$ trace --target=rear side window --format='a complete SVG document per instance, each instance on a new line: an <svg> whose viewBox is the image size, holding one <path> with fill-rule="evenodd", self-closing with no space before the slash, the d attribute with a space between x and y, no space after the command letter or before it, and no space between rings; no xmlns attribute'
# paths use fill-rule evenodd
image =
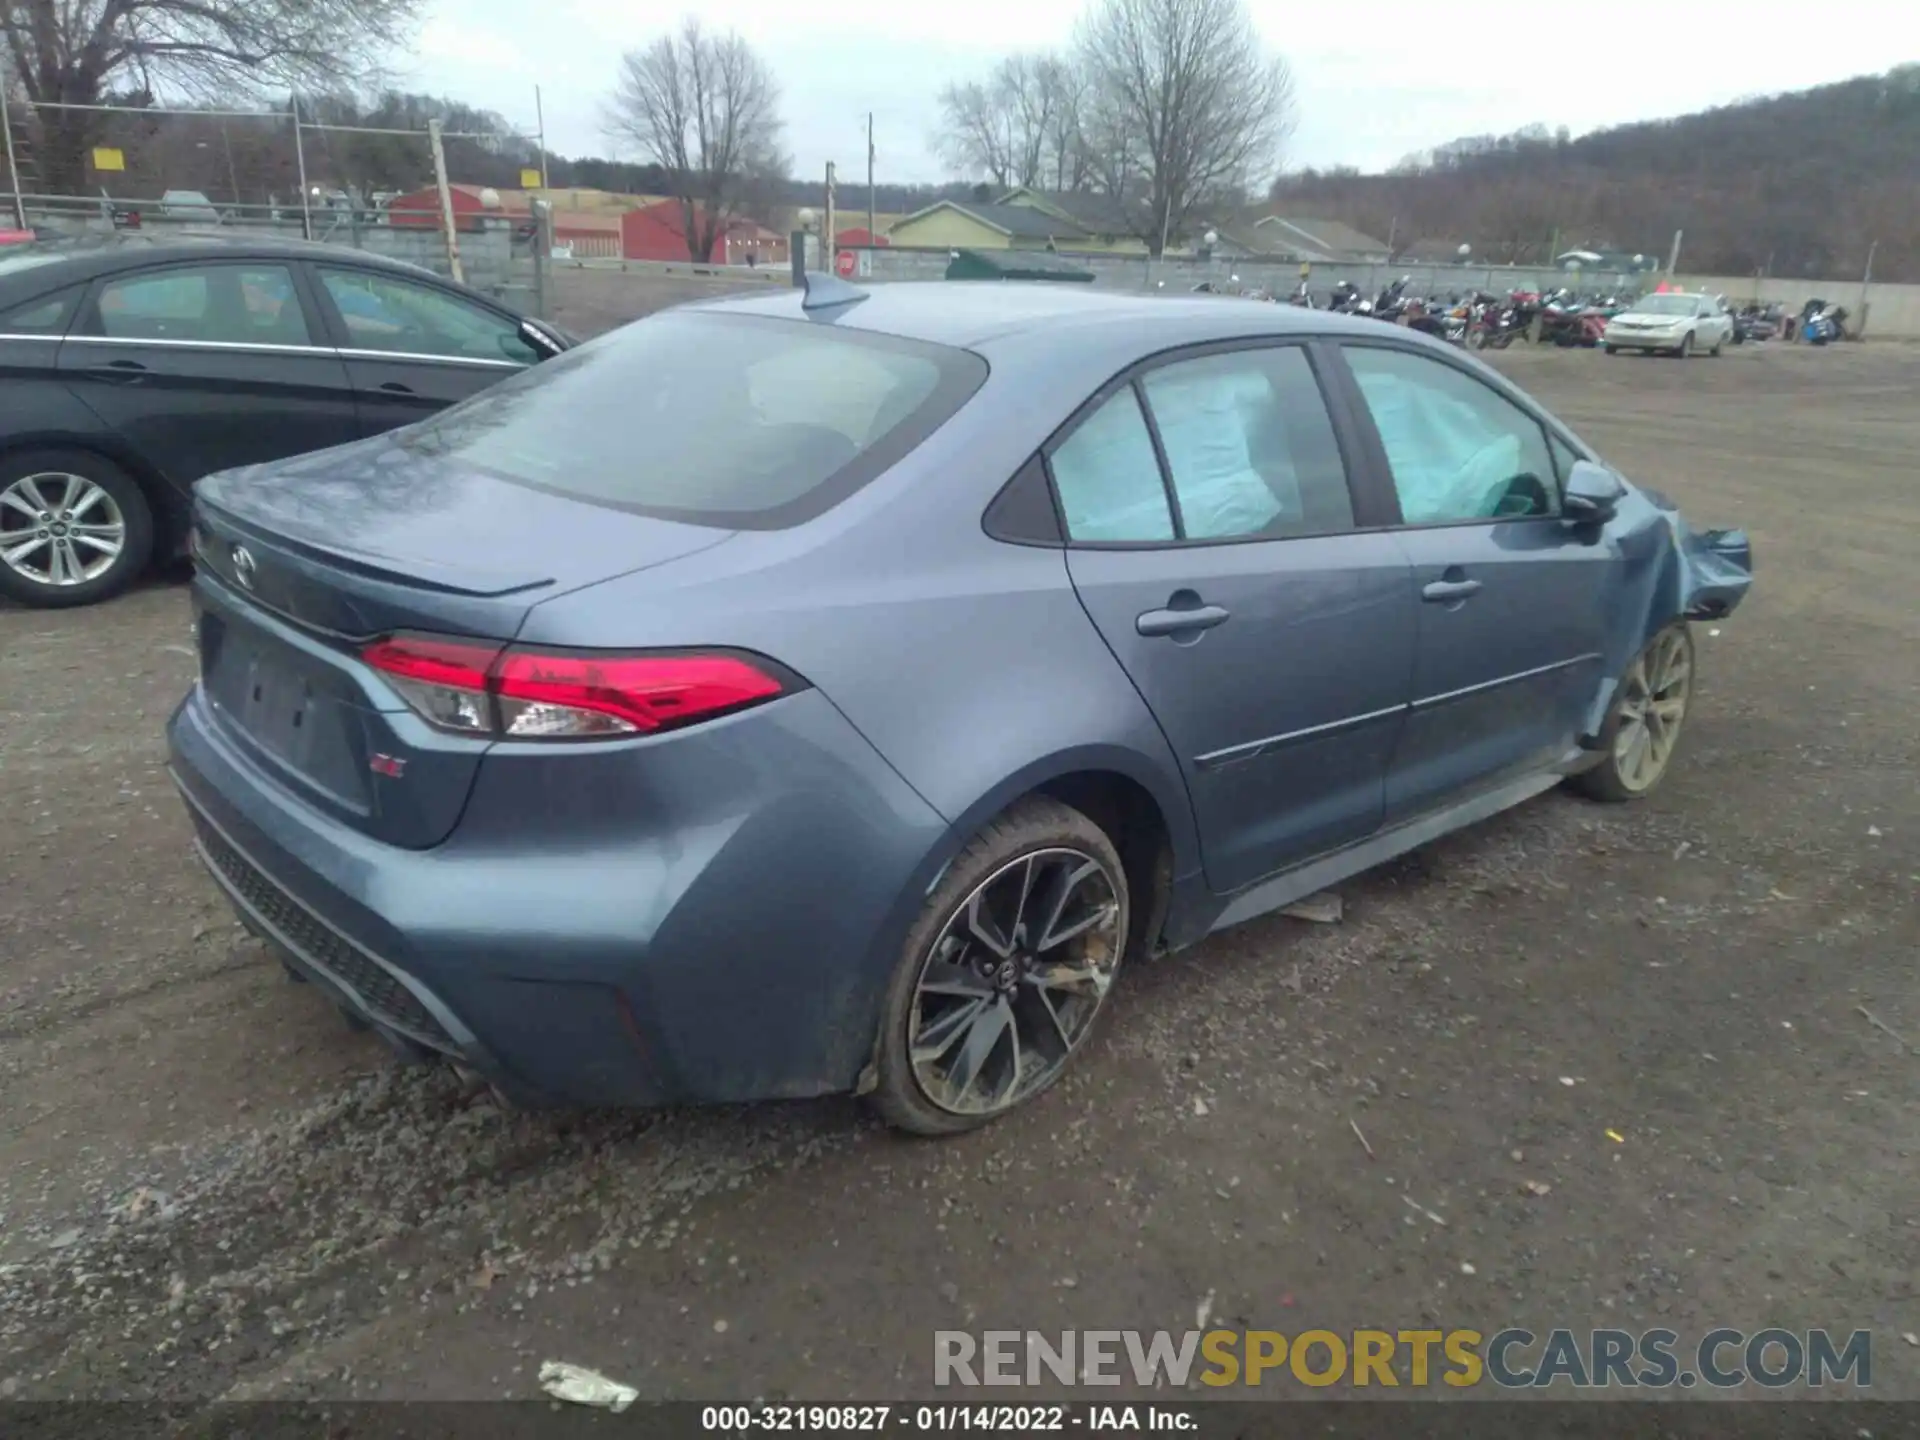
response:
<svg viewBox="0 0 1920 1440"><path fill-rule="evenodd" d="M1050 466L1070 537L1078 542L1103 543L1163 541L1175 538L1175 528L1153 442L1132 386L1119 390L1087 417L1051 455Z"/></svg>
<svg viewBox="0 0 1920 1440"><path fill-rule="evenodd" d="M1353 515L1345 470L1325 404L1304 351L1294 346L1223 354L1166 365L1146 374L1143 384L1172 476L1184 536L1191 539L1270 538L1336 532L1353 528Z"/></svg>
<svg viewBox="0 0 1920 1440"><path fill-rule="evenodd" d="M20 335L63 336L86 289L81 285L26 303L0 315L0 333Z"/></svg>
<svg viewBox="0 0 1920 1440"><path fill-rule="evenodd" d="M820 514L902 458L962 406L986 378L986 364L972 353L819 323L697 312L656 314L545 363L401 434L404 447L463 460L500 477L584 501L700 524L765 529L797 524Z"/></svg>
<svg viewBox="0 0 1920 1440"><path fill-rule="evenodd" d="M290 272L281 265L218 265L177 267L116 277L101 284L97 305L101 334L109 338L225 344L265 344L303 346L311 339Z"/></svg>

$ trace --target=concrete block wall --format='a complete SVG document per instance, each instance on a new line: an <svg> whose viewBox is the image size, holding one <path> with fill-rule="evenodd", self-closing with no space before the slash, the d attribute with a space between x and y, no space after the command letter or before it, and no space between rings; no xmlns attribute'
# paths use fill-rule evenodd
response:
<svg viewBox="0 0 1920 1440"><path fill-rule="evenodd" d="M444 276L450 272L443 235L435 230L375 226L359 227L350 231L345 227L320 238L426 268ZM531 262L514 257L510 231L502 228L459 234L459 250L466 284L484 293L497 294L517 288L527 280L521 273Z"/></svg>

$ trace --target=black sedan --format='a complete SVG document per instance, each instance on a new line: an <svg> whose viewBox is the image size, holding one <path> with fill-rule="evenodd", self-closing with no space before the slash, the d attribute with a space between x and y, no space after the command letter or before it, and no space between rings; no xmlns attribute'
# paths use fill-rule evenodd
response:
<svg viewBox="0 0 1920 1440"><path fill-rule="evenodd" d="M0 594L34 607L77 606L103 599L125 587L154 559L185 550L191 486L210 473L344 443L416 420L570 346L566 335L419 268L343 247L297 242L149 241L127 236L115 242L27 244L0 255L0 543Z"/></svg>

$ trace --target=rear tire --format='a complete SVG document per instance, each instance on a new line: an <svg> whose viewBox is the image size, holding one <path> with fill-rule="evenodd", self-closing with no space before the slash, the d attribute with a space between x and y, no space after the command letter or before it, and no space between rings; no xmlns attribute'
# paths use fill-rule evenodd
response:
<svg viewBox="0 0 1920 1440"><path fill-rule="evenodd" d="M1570 787L1590 798L1611 803L1638 801L1652 792L1670 770L1690 704L1695 653L1690 629L1685 621L1677 621L1656 633L1623 674L1599 738L1604 758L1597 766L1569 778Z"/></svg>
<svg viewBox="0 0 1920 1440"><path fill-rule="evenodd" d="M148 567L154 543L154 520L147 497L130 475L102 456L77 449L28 450L0 459L0 593L30 608L67 608L93 604L121 592Z"/></svg>
<svg viewBox="0 0 1920 1440"><path fill-rule="evenodd" d="M1096 1028L1130 933L1130 897L1123 860L1105 832L1084 814L1048 797L1028 797L988 824L954 859L906 938L884 1006L870 1103L888 1123L916 1135L950 1135L974 1129L1035 1099L1057 1080Z"/></svg>

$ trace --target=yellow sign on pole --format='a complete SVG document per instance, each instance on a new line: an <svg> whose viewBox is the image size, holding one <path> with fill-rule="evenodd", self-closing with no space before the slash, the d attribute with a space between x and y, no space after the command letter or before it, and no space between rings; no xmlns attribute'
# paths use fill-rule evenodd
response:
<svg viewBox="0 0 1920 1440"><path fill-rule="evenodd" d="M529 168L523 168L520 173L521 188L526 189L536 189L540 187L541 181L540 173L537 169Z"/></svg>
<svg viewBox="0 0 1920 1440"><path fill-rule="evenodd" d="M122 171L126 169L124 153L119 148L103 147L95 147L92 152L93 167L98 171Z"/></svg>

